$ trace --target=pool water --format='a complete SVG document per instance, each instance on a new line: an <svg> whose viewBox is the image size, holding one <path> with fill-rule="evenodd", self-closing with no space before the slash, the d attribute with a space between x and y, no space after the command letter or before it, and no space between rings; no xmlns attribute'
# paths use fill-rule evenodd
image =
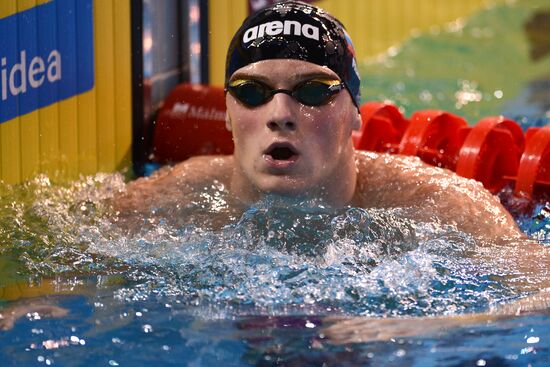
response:
<svg viewBox="0 0 550 367"><path fill-rule="evenodd" d="M211 309L194 309L163 298L122 303L108 296L87 298L79 296L67 296L59 300L59 304L71 310L71 314L63 320L23 320L12 330L0 335L1 352L4 366L38 366L49 365L72 366L251 366L443 366L546 366L550 358L548 343L550 332L549 318L545 315L522 317L485 326L473 326L430 336L399 338L390 341L339 345L335 345L325 341L322 336L323 322L314 316L229 316L227 311Z"/></svg>
<svg viewBox="0 0 550 367"><path fill-rule="evenodd" d="M388 317L432 316L478 312L525 295L512 287L513 281L536 281L516 273L513 265L480 264L467 255L477 248L476 240L448 225L415 222L400 215L399 207L392 211L354 208L331 210L312 203L288 203L271 197L248 208L240 216L229 212L226 203L228 192L223 185L197 190L190 206L204 210L198 216L234 216L229 225L218 227L209 224L172 227L153 215L137 219L155 223L131 234L113 222L106 200L125 187L121 174L100 174L67 184L54 184L44 175L22 185L2 186L0 275L4 300L24 296L16 302L46 302L68 309L68 315L61 318L41 318L31 312L17 321L12 329L0 333L0 353L4 366L59 365L95 366L100 365L226 365L230 366L257 365L398 365L541 365L550 360L548 316L539 314L430 332L429 320L412 326L397 338L356 343L330 335L330 326L355 316ZM383 330L394 330L389 324Z"/></svg>
<svg viewBox="0 0 550 367"><path fill-rule="evenodd" d="M362 80L361 94L364 101L389 101L400 107L405 116L409 116L415 111L427 109L445 110L463 117L472 125L487 116L502 115L517 120L525 126L544 125L550 123L550 99L548 92L550 84L547 27L549 20L550 8L547 0L512 0L493 5L489 8L440 27L432 27L428 32L414 34L405 42L392 48L378 57L359 63Z"/></svg>
<svg viewBox="0 0 550 367"><path fill-rule="evenodd" d="M480 312L524 296L535 289L538 278L517 272L514 256L521 256L521 242L493 248L494 259L481 263L468 256L480 248L472 236L436 222L416 222L404 216L399 207L391 211L351 208L333 211L311 203L290 204L271 197L240 212L229 210L227 188L217 184L197 191L193 200L177 213L188 221L184 226L172 226L164 220L162 210L133 218L142 228L132 234L114 220L106 202L126 185L121 174L99 174L69 183L57 183L42 175L22 185L0 184L0 307L10 307L28 302L55 304L69 311L62 318L42 318L33 313L26 314L8 330L0 332L0 366L182 366L541 366L550 365L550 318L543 313L451 328L437 328L434 318L411 324L386 324L369 340L354 342L330 332L347 317L358 332L371 329L358 317L429 317ZM533 62L524 41L524 24L547 4L546 0L523 0L497 6L435 32L415 37L382 57L362 64L364 100L391 100L407 115L419 109L436 108L455 112L473 123L483 116L503 113L527 126L548 124L548 104L533 82L547 80L548 57ZM512 198L508 187L500 195L524 231L546 245L550 239L550 212L548 202L525 203ZM513 285L518 282L533 285L519 292ZM401 335L390 339L382 337L384 332ZM220 226L220 218L230 223Z"/></svg>

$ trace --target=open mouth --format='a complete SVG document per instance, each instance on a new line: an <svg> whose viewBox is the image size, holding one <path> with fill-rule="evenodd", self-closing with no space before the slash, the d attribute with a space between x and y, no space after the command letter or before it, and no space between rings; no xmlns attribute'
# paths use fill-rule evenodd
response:
<svg viewBox="0 0 550 367"><path fill-rule="evenodd" d="M266 150L265 155L276 161L285 161L292 160L296 158L298 154L296 150L292 146L288 144L274 144Z"/></svg>

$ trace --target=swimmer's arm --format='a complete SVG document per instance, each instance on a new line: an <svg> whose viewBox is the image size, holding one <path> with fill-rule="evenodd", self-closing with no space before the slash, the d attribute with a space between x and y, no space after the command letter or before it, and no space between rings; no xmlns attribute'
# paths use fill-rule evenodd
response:
<svg viewBox="0 0 550 367"><path fill-rule="evenodd" d="M362 343L380 341L387 341L395 338L414 337L426 335L435 335L447 332L456 328L488 324L495 321L510 318L502 315L495 315L487 313L476 314L449 316L417 317L401 317L379 318L358 317L344 318L330 318L326 320L330 325L322 330L322 333L330 343L340 345L354 343Z"/></svg>
<svg viewBox="0 0 550 367"><path fill-rule="evenodd" d="M452 329L486 325L501 320L511 319L517 316L533 313L548 312L550 308L550 291L544 291L504 306L499 306L489 312L472 314L423 317L402 317L380 318L357 317L345 318L326 318L330 325L321 331L330 343L337 344L362 343L377 341L385 341L395 338L412 337L424 335L435 335L447 332Z"/></svg>
<svg viewBox="0 0 550 367"><path fill-rule="evenodd" d="M475 252L473 251L468 254L475 262L481 265L481 268L489 269L493 269L492 274L499 274L499 269L503 270L499 281L519 293L526 294L533 294L546 289L550 289L550 246L544 246L531 239L516 241L504 241L490 245L476 247Z"/></svg>
<svg viewBox="0 0 550 367"><path fill-rule="evenodd" d="M476 254L476 259L488 263L493 267L506 267L511 274L518 273L516 278L510 276L503 280L508 286L516 288L518 292L533 292L528 296L511 302L495 305L487 312L471 314L425 317L379 318L353 317L349 318L335 318L327 320L334 323L322 331L333 344L341 344L376 341L384 341L393 338L443 333L456 328L486 325L499 320L511 319L517 316L529 314L546 313L550 311L550 248L541 245L531 240L524 243L515 243L511 245L502 244L491 248L482 248L480 253Z"/></svg>
<svg viewBox="0 0 550 367"><path fill-rule="evenodd" d="M33 299L35 300L29 300L21 301L6 307L0 309L0 331L10 330L18 319L29 314L30 317L37 317L35 316L46 317L60 318L68 315L68 310L43 299L39 300Z"/></svg>
<svg viewBox="0 0 550 367"><path fill-rule="evenodd" d="M56 304L54 295L71 294L86 294L87 289L81 284L77 283L69 285L59 281L58 279L44 279L38 284L30 284L26 282L18 283L14 283L0 289L0 304L6 301L9 301L4 306L0 306L0 330L8 330L12 328L17 320L27 315L31 317L52 317L57 318L66 316L69 313L67 309L60 307Z"/></svg>
<svg viewBox="0 0 550 367"><path fill-rule="evenodd" d="M508 317L509 316L516 316L534 313L550 312L550 289L544 289L534 294L510 303L509 303L495 307L490 313L492 315Z"/></svg>
<svg viewBox="0 0 550 367"><path fill-rule="evenodd" d="M110 288L117 289L122 285L128 283L124 277L116 275L102 275L100 284L96 284L92 282L79 281L73 278L69 278L41 279L38 284L25 282L17 283L13 283L0 289L0 331L11 329L17 320L25 316L34 317L38 316L45 317L60 318L66 316L70 311L57 305L58 296L67 295L78 295L90 297L97 295L98 288L100 287L105 290Z"/></svg>

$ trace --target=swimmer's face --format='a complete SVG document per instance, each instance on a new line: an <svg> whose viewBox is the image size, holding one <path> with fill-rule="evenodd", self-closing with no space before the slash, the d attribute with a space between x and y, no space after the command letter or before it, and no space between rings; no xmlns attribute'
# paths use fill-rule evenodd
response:
<svg viewBox="0 0 550 367"><path fill-rule="evenodd" d="M337 185L345 185L338 177L343 166L353 159L353 149L351 139L351 132L360 127L360 117L349 93L344 88L319 105L313 106L307 105L284 93L278 93L264 103L254 106L240 102L231 92L226 94L227 114L227 126L232 132L235 145L234 155L237 175L241 183L262 193L272 193L290 196L323 196L324 191L338 189ZM325 83L333 83L339 80L337 74L325 67L299 60L264 60L246 66L238 70L232 75L230 82L257 81L273 89L293 90L297 86L311 80L319 80Z"/></svg>

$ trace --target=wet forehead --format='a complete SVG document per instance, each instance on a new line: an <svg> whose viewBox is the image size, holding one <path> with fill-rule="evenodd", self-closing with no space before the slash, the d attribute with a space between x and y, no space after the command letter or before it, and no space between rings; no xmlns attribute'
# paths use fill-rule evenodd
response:
<svg viewBox="0 0 550 367"><path fill-rule="evenodd" d="M327 67L300 60L285 59L265 60L253 63L239 69L231 76L231 80L246 78L252 78L274 85L276 84L281 85L295 84L307 79L323 77L321 78L339 79L336 73Z"/></svg>

